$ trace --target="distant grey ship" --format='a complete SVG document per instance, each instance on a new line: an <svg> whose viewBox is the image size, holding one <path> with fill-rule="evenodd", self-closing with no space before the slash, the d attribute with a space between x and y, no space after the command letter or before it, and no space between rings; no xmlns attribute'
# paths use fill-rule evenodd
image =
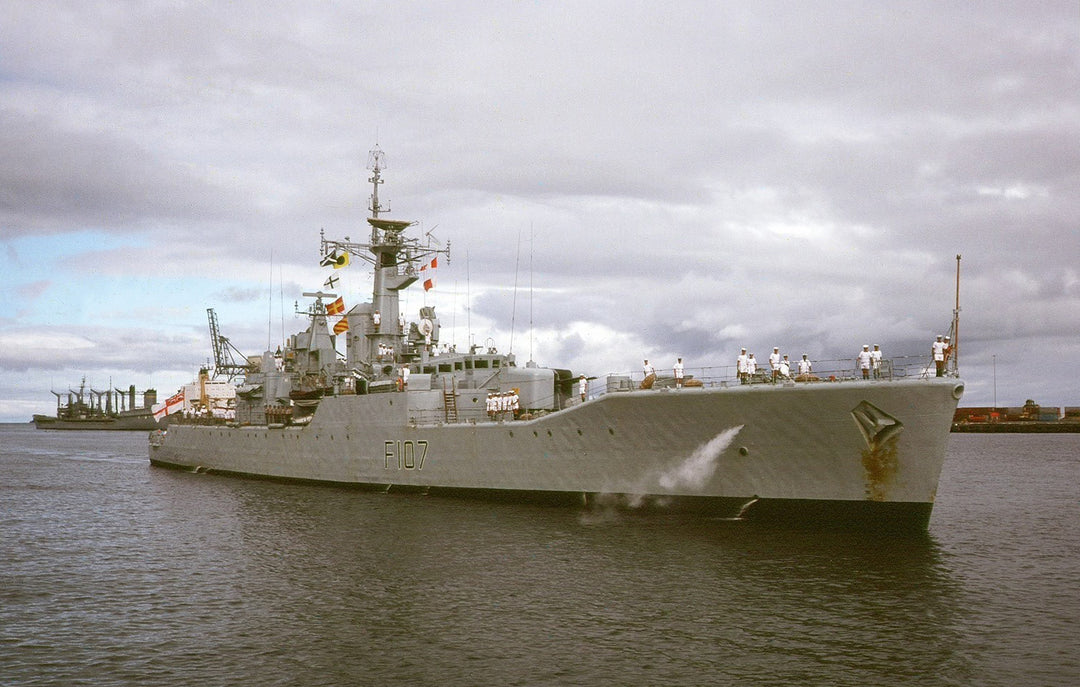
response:
<svg viewBox="0 0 1080 687"><path fill-rule="evenodd" d="M63 403L64 394L52 391L57 398L57 409L55 415L33 414L33 421L37 429L65 430L80 430L143 431L156 429L162 425L152 415L151 407L156 400L156 391L148 388L143 394L144 399L142 408L136 406L136 391L133 384L126 390L109 388L103 391L87 388L85 376L78 389L69 389L66 395L68 403Z"/></svg>
<svg viewBox="0 0 1080 687"><path fill-rule="evenodd" d="M708 516L828 526L860 526L923 530L928 527L953 415L965 385L955 376L858 381L699 385L635 384L626 375L607 376L600 394L583 402L576 392L577 377L569 370L516 364L514 356L475 346L464 352L439 350L439 321L432 307L421 308L419 320L403 326L398 293L424 277L424 267L449 250L405 236L411 222L385 219L378 199L383 153L372 150L370 240L365 243L320 239L328 262L362 258L374 266L373 300L348 309L330 329L341 302L333 293L311 292L310 327L292 337L283 351L269 351L253 362L237 392L235 421L225 424L178 421L151 435L149 453L152 465L193 471L358 486L372 489L704 514ZM335 336L346 337L344 361L335 351ZM513 398L517 409L501 409L492 399Z"/></svg>

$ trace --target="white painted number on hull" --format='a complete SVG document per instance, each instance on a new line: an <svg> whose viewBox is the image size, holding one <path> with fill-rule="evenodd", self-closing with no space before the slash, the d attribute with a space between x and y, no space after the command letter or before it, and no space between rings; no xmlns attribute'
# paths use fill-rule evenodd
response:
<svg viewBox="0 0 1080 687"><path fill-rule="evenodd" d="M428 448L428 440L399 440L395 441L387 440L384 444L384 469L390 469L395 466L399 470L421 470L424 465Z"/></svg>

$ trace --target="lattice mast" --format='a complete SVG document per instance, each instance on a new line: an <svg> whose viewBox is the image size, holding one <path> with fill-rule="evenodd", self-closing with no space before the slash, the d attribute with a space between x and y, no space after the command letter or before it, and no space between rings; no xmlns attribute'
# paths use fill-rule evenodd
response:
<svg viewBox="0 0 1080 687"><path fill-rule="evenodd" d="M402 232L416 222L386 219L379 216L391 210L379 199L379 186L383 184L381 173L386 167L386 154L377 145L369 152L368 167L372 173L368 180L372 185L369 208L371 214L367 221L371 228L369 242L353 242L346 236L344 241L331 240L320 234L320 255L326 255L336 252L346 252L371 264L374 268L372 308L380 313L383 322L392 324L399 322L399 292L419 280L419 267L441 253L449 260L450 252L449 241L445 248L434 243L429 231L425 236L426 242L422 244L419 239L404 236Z"/></svg>

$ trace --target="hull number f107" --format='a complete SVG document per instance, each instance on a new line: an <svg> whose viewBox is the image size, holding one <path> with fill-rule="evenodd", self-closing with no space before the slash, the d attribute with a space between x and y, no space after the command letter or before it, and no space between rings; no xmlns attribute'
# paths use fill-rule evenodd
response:
<svg viewBox="0 0 1080 687"><path fill-rule="evenodd" d="M384 469L390 469L396 465L396 469L414 470L421 470L425 463L429 442L425 440L401 440L393 441L388 439L384 443Z"/></svg>

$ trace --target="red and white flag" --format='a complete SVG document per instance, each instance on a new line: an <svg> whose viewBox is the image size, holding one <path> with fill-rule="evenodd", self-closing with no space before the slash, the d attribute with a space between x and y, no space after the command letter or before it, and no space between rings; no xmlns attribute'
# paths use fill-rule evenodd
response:
<svg viewBox="0 0 1080 687"><path fill-rule="evenodd" d="M164 403L156 404L152 407L153 418L157 421L182 409L185 396L183 387L179 392L170 397Z"/></svg>
<svg viewBox="0 0 1080 687"><path fill-rule="evenodd" d="M345 308L343 299L341 296L325 307L328 315L334 315L341 314Z"/></svg>
<svg viewBox="0 0 1080 687"><path fill-rule="evenodd" d="M437 267L437 256L432 258L431 262L429 264L421 266L420 271L420 276L423 282L424 290L427 291L434 287L435 279L435 271Z"/></svg>

